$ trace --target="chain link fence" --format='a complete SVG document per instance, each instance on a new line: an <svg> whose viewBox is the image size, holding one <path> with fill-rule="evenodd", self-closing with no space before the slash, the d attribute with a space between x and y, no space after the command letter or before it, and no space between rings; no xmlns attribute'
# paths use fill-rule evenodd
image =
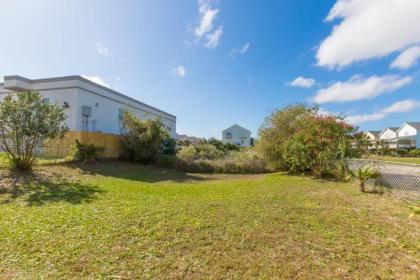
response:
<svg viewBox="0 0 420 280"><path fill-rule="evenodd" d="M367 185L373 190L388 192L400 199L416 203L420 203L420 165L388 162L375 160L353 159L347 161L349 168L355 173L359 168L367 166L372 167L381 175L378 178L369 180Z"/></svg>

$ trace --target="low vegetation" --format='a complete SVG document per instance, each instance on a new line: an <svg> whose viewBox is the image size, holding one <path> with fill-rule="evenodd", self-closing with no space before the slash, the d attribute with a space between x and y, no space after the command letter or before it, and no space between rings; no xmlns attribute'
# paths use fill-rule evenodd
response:
<svg viewBox="0 0 420 280"><path fill-rule="evenodd" d="M360 193L354 185L275 173L267 175L209 175L191 174L121 162L99 162L88 165L35 166L33 172L22 174L0 169L0 279L219 279L223 278L242 279L257 278L316 279L419 279L420 251L418 241L420 237L420 217L408 205L385 196Z"/></svg>
<svg viewBox="0 0 420 280"><path fill-rule="evenodd" d="M188 172L205 173L215 173L238 174L257 174L266 173L271 171L268 166L266 161L257 153L252 149L244 149L240 151L229 152L228 154L211 159L204 157L193 158L188 155L187 156L181 151L190 150L190 146L180 151L176 162L176 169Z"/></svg>
<svg viewBox="0 0 420 280"><path fill-rule="evenodd" d="M97 147L91 144L88 144L90 145L80 143L76 138L76 143L73 147L73 160L85 163L89 163L94 161L98 159L104 151L105 149L102 147Z"/></svg>

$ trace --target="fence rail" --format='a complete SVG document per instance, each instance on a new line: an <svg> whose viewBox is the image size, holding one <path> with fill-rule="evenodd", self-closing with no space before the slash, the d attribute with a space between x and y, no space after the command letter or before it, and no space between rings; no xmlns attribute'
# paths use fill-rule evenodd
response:
<svg viewBox="0 0 420 280"><path fill-rule="evenodd" d="M352 159L347 161L349 168L353 171L357 171L360 167L370 166L374 168L380 175L377 179L368 181L368 185L373 188L382 188L398 198L401 199L416 203L420 203L420 165L389 162L374 160Z"/></svg>

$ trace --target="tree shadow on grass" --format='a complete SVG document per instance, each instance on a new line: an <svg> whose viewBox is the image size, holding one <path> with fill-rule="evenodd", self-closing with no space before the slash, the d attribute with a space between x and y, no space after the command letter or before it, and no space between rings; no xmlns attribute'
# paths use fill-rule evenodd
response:
<svg viewBox="0 0 420 280"><path fill-rule="evenodd" d="M68 164L67 166L80 169L83 174L94 175L98 175L123 179L132 181L136 181L150 183L156 183L166 181L174 182L178 183L217 180L214 176L202 174L192 174L172 169L154 167L152 166L145 166L140 164L123 162L121 161L100 161L89 164Z"/></svg>
<svg viewBox="0 0 420 280"><path fill-rule="evenodd" d="M53 178L44 174L46 173L24 172L26 173L11 171L4 175L3 173L0 182L0 204L7 204L17 201L21 201L30 206L39 206L51 203L65 202L73 204L89 203L96 199L99 194L104 192L104 191L94 186L85 185L79 182L72 182L63 176L64 177L54 176Z"/></svg>

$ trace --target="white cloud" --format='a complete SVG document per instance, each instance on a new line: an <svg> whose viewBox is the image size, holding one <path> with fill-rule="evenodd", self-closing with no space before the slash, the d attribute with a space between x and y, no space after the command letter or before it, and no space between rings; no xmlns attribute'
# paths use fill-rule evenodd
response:
<svg viewBox="0 0 420 280"><path fill-rule="evenodd" d="M180 76L178 77L183 78L184 78L187 72L184 66L181 65L175 68L170 72L174 75Z"/></svg>
<svg viewBox="0 0 420 280"><path fill-rule="evenodd" d="M394 75L386 75L384 76L372 76L368 78L364 78L357 76L352 77L349 81L343 82L337 82L326 88L321 89L317 91L313 99L314 102L319 104L331 102L345 102L372 98L387 92L391 92L404 86L411 82L411 77L402 77Z"/></svg>
<svg viewBox="0 0 420 280"><path fill-rule="evenodd" d="M207 33L213 30L213 22L220 10L216 9L212 9L206 0L200 0L198 1L200 17L200 22L199 26L195 29L195 33L197 37L201 37Z"/></svg>
<svg viewBox="0 0 420 280"><path fill-rule="evenodd" d="M100 55L109 57L110 55L111 57L111 53L109 49L101 44L100 42L96 42L95 45L97 51Z"/></svg>
<svg viewBox="0 0 420 280"><path fill-rule="evenodd" d="M310 78L306 78L301 76L286 84L293 87L310 88L315 85L316 82L315 79Z"/></svg>
<svg viewBox="0 0 420 280"><path fill-rule="evenodd" d="M403 113L411 111L420 107L420 101L409 99L411 100L404 100L396 102L378 112L372 114L356 115L351 116L344 118L348 123L355 124L380 120L386 117L387 115L395 113Z"/></svg>
<svg viewBox="0 0 420 280"><path fill-rule="evenodd" d="M223 33L223 27L221 26L213 32L208 34L206 37L207 39L207 43L206 41L205 47L209 48L214 49L218 46L220 42L220 38Z"/></svg>
<svg viewBox="0 0 420 280"><path fill-rule="evenodd" d="M350 116L345 118L345 121L351 124L359 124L361 123L375 121L383 119L386 115L381 113L376 113L372 114L356 115Z"/></svg>
<svg viewBox="0 0 420 280"><path fill-rule="evenodd" d="M220 26L216 29L214 29L214 21L219 13L219 9L212 9L209 4L209 0L198 0L198 8L200 16L200 22L199 26L195 28L195 34L197 38L196 42L200 41L200 39L204 37L206 41L204 46L208 48L215 49L219 44L221 36L223 33L223 26Z"/></svg>
<svg viewBox="0 0 420 280"><path fill-rule="evenodd" d="M82 77L93 82L106 87L110 87L109 85L102 77L98 76L82 75Z"/></svg>
<svg viewBox="0 0 420 280"><path fill-rule="evenodd" d="M231 50L230 54L233 58L234 57L238 54L245 54L249 49L251 45L251 44L252 43L248 42L246 43L240 48L236 48Z"/></svg>
<svg viewBox="0 0 420 280"><path fill-rule="evenodd" d="M404 51L391 63L390 68L394 68L407 69L413 66L420 58L420 46L414 46L410 48L409 48Z"/></svg>
<svg viewBox="0 0 420 280"><path fill-rule="evenodd" d="M420 0L338 0L328 14L326 21L341 20L333 29L331 33L321 44L316 55L318 65L333 68L342 67L358 61L374 58L378 58L386 56L391 53L397 51L401 51L408 47L420 42L420 25L418 21L420 9Z"/></svg>
<svg viewBox="0 0 420 280"><path fill-rule="evenodd" d="M397 102L386 108L381 111L384 113L388 113L386 114L393 113L401 113L408 112L420 107L420 102L412 99L408 100L405 100Z"/></svg>

